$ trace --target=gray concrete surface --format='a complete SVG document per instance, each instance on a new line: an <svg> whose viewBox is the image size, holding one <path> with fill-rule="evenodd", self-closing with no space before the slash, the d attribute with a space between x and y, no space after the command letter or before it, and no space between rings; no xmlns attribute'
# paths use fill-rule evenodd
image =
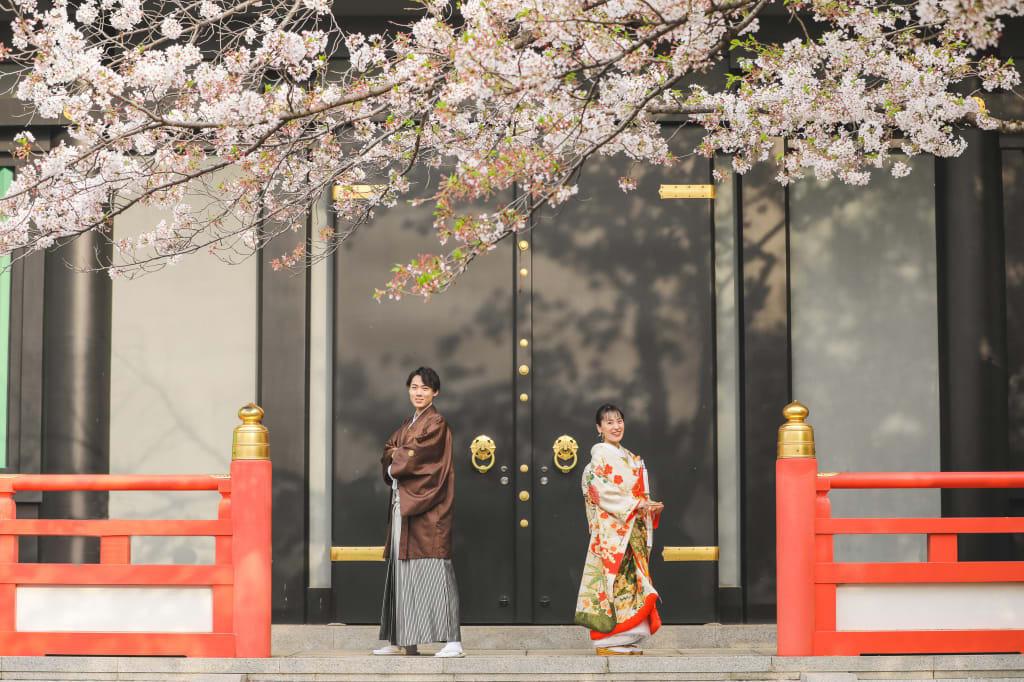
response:
<svg viewBox="0 0 1024 682"><path fill-rule="evenodd" d="M1024 681L1024 655L969 655L822 657L775 657L774 626L665 626L643 656L596 657L581 628L526 626L467 626L462 633L468 656L461 659L438 659L429 655L376 657L369 652L378 644L375 626L274 626L273 637L274 657L265 659L221 659L142 657L82 657L78 656L0 657L0 680L90 680L128 682L339 682L360 680L394 682L547 682L596 680L620 682L640 682L660 680L741 680L745 682L796 680L803 682L847 682L925 679L976 680L990 682ZM422 647L423 654L432 654L439 646Z"/></svg>
<svg viewBox="0 0 1024 682"><path fill-rule="evenodd" d="M598 657L586 649L519 651L493 649L468 652L463 659L438 659L431 656L373 657L368 650L330 650L264 659L202 659L137 657L0 657L0 679L43 680L81 680L226 682L324 682L351 680L385 680L391 682L479 681L576 680L800 680L804 682L847 682L919 679L997 680L1024 679L1024 656L1011 655L814 657L787 658L747 651L654 649L641 656Z"/></svg>
<svg viewBox="0 0 1024 682"><path fill-rule="evenodd" d="M576 626L462 626L463 643L468 650L547 650L592 649L586 630ZM672 625L662 627L650 641L649 649L770 649L774 653L776 629L774 625L729 625L709 624L692 626ZM344 650L374 649L382 645L377 638L378 626L339 625L274 625L272 632L272 648L274 655L290 655L304 651L339 649Z"/></svg>

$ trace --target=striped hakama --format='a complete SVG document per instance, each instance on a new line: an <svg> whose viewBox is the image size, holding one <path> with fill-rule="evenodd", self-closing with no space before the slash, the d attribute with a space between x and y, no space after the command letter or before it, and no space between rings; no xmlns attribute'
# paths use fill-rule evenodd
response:
<svg viewBox="0 0 1024 682"><path fill-rule="evenodd" d="M429 558L405 560L397 559L402 525L398 490L394 490L392 502L392 552L388 562L379 638L398 646L410 646L424 643L461 641L459 621L459 599L454 570L450 559Z"/></svg>

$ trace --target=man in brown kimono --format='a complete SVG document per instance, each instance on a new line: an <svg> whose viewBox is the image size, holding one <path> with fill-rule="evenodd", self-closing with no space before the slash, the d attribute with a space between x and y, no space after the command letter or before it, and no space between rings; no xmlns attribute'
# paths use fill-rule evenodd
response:
<svg viewBox="0 0 1024 682"><path fill-rule="evenodd" d="M392 487L388 532L385 548L388 568L379 638L391 644L373 652L378 655L415 654L420 643L446 642L446 646L435 655L442 657L462 657L463 653L460 641L458 590L451 562L454 485L451 432L445 419L432 404L440 389L440 380L435 371L424 366L412 371L407 381L410 400L417 411L387 441L381 461L384 479Z"/></svg>

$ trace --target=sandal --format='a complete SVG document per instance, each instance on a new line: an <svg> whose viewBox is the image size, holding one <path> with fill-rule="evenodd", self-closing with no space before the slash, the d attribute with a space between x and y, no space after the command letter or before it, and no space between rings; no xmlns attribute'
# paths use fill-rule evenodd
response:
<svg viewBox="0 0 1024 682"><path fill-rule="evenodd" d="M627 646L625 647L597 647L596 650L597 655L607 656L610 655L643 655L643 650L632 646Z"/></svg>

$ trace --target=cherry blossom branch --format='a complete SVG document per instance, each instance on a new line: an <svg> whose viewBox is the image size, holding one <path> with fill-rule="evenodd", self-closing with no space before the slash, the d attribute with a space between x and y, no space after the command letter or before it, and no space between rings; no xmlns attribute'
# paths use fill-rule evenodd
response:
<svg viewBox="0 0 1024 682"><path fill-rule="evenodd" d="M305 227L311 206L333 187L373 186L372 192L341 191L332 206L338 228L323 226L308 252L285 251L273 263L296 268L328 253L374 215L404 200L431 204L443 255L425 255L400 266L382 294L429 296L447 288L480 254L529 225L537 209L572 199L584 164L598 156L624 155L638 163L672 165L662 126L670 116L703 127L700 155L728 154L739 174L758 163L773 163L783 184L809 174L863 185L876 172L909 173L903 154L957 155L966 144L957 131L968 125L1007 132L1021 131L1021 122L995 119L962 91L1013 92L1021 77L1012 63L992 55L1004 19L1024 14L1024 0L987 0L969 7L937 0L888 3L871 0L789 0L793 40L758 39L762 0L462 0L457 19L449 0L420 0L425 11L395 36L348 34L337 28L327 0L243 0L174 0L150 6L139 0L58 0L44 9L31 0L14 0L13 42L0 53L24 69L13 92L41 118L66 117L69 141L43 150L27 131L16 138L13 151L25 165L1 205L0 252L44 248L83 230L108 230L111 219L143 204L167 216L137 235L116 234L114 276L150 271L204 248L233 262L271 244L283 231ZM689 85L694 75L719 65L730 49L739 57L718 88ZM772 154L771 139L790 140L782 156ZM511 202L496 198L513 186L520 189ZM637 182L624 176L619 187L629 192Z"/></svg>
<svg viewBox="0 0 1024 682"><path fill-rule="evenodd" d="M980 122L977 113L971 113L964 116L959 122L967 125L989 129L1005 134L1024 134L1024 120L1010 120L988 117L983 126ZM677 105L657 104L647 106L646 111L651 114L666 115L693 116L720 113L717 109L704 105Z"/></svg>

